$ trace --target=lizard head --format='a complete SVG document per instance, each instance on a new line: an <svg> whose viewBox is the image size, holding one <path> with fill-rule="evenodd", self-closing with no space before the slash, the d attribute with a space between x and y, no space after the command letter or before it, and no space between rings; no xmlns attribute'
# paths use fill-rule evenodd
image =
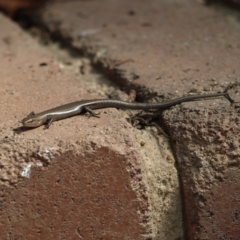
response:
<svg viewBox="0 0 240 240"><path fill-rule="evenodd" d="M30 128L38 127L42 125L46 122L46 119L40 117L33 112L32 112L25 118L24 118L20 121L19 122L25 127L32 127Z"/></svg>

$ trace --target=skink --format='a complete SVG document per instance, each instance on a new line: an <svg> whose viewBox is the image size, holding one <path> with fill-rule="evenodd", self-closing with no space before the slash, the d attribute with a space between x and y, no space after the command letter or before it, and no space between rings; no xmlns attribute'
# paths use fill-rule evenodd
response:
<svg viewBox="0 0 240 240"><path fill-rule="evenodd" d="M227 99L228 93L224 92L222 93L210 94L201 95L189 96L182 97L161 103L133 103L117 100L106 99L84 100L70 103L36 114L32 112L25 118L21 122L24 127L34 128L46 124L46 128L49 128L53 121L55 121L63 119L86 112L90 113L91 116L97 116L98 114L93 111L94 109L111 108L136 109L135 110L139 109L144 110L156 109L163 110L171 107L180 103L194 101L202 99L216 98L224 95Z"/></svg>

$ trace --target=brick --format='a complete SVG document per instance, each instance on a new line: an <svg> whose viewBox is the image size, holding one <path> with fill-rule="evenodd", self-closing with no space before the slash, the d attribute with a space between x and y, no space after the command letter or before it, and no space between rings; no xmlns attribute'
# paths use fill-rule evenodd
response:
<svg viewBox="0 0 240 240"><path fill-rule="evenodd" d="M0 58L1 70L0 88L1 94L0 153L0 239L138 239L177 238L182 236L181 208L177 175L172 154L167 144L162 139L163 145L160 153L158 142L152 135L151 131L141 131L134 129L126 120L127 112L114 109L99 110L101 119L78 116L55 122L49 129L45 130L41 127L27 131L20 129L20 120L33 110L37 112L63 104L81 99L104 98L110 88L102 87L104 79L95 73L88 72L84 75L79 73L82 59L70 59L72 63L65 63L59 60L55 53L44 47L10 20L0 14ZM168 156L168 162L164 160L164 155ZM77 67L72 69L69 64ZM166 215L169 219L165 221Z"/></svg>

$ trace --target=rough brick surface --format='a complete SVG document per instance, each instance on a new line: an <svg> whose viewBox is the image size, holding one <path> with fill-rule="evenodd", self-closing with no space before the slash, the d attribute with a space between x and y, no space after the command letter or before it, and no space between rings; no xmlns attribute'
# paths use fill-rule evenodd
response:
<svg viewBox="0 0 240 240"><path fill-rule="evenodd" d="M235 108L231 107L228 109L215 108L215 110L210 112L206 109L196 109L192 112L188 109L184 109L179 115L179 111L173 111L170 113L166 113L167 123L171 129L172 137L175 143L175 151L177 157L181 182L182 183L185 212L185 221L188 229L187 234L188 239L239 239L240 234L239 225L239 214L240 204L239 200L240 188L239 178L240 174L239 165L239 155L240 151L238 134L240 133L239 122L240 124L240 117Z"/></svg>
<svg viewBox="0 0 240 240"><path fill-rule="evenodd" d="M47 169L40 167L32 167L31 174L29 181L24 181L17 185L17 189L12 189L8 187L1 186L2 197L1 216L1 228L0 239L7 239L104 239L140 239L142 234L146 233L145 228L139 224L137 211L132 211L132 209L139 209L143 214L147 209L147 201L136 195L132 189L131 183L131 179L127 171L118 171L123 168L129 168L128 163L124 155L114 153L107 148L91 149L95 147L85 145L81 152L77 155L70 152L63 154L55 159Z"/></svg>

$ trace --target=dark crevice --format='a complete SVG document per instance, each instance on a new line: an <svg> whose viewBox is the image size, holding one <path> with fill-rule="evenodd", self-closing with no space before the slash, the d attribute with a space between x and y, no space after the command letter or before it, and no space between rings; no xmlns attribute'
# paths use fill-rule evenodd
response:
<svg viewBox="0 0 240 240"><path fill-rule="evenodd" d="M80 46L75 46L74 41L65 31L63 34L60 28L61 23L56 21L51 23L51 31L41 20L41 11L32 12L24 11L20 11L15 20L23 29L31 32L33 28L37 28L38 32L38 36L43 44L48 44L50 41L60 43L64 49L68 49L69 52L74 54L75 56L86 57L91 61L92 66L107 77L111 81L119 86L122 91L128 92L133 89L137 92L136 101L145 102L153 98L158 97L158 93L151 90L146 87L136 83L135 80L139 78L139 76L132 72L127 72L123 70L118 67L120 65L118 61L114 59L105 58L96 56L98 49L104 48L104 46L97 46L97 44L90 44L83 38L79 40Z"/></svg>

